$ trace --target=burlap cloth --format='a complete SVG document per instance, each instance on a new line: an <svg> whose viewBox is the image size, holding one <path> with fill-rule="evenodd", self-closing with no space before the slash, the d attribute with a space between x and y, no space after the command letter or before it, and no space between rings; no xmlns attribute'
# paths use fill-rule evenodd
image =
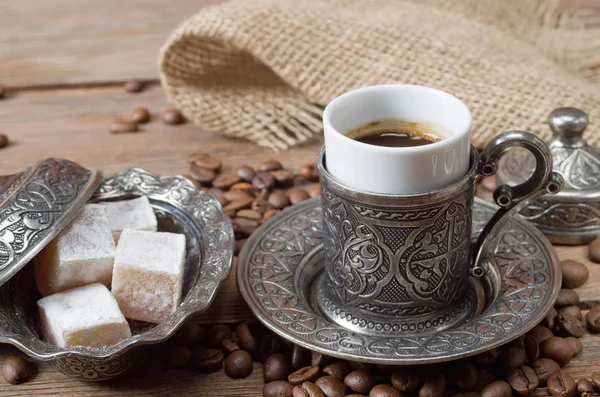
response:
<svg viewBox="0 0 600 397"><path fill-rule="evenodd" d="M547 114L558 106L576 106L589 113L591 121L585 137L597 148L600 144L600 8L594 0L252 0L236 0L203 9L186 21L169 37L160 54L161 80L170 100L192 121L228 136L246 139L274 149L286 149L321 132L322 107L337 95L362 86L395 82L432 86L454 94L469 106L474 116L473 132L474 144L480 148L493 136L507 129L527 129L548 139Z"/></svg>

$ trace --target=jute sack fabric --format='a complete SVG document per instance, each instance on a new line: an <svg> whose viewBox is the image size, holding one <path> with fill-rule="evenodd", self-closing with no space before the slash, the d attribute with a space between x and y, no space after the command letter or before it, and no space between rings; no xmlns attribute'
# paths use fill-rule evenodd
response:
<svg viewBox="0 0 600 397"><path fill-rule="evenodd" d="M413 0L234 0L203 9L182 24L170 37L161 51L159 62L162 82L170 99L191 121L230 137L246 139L276 150L282 150L306 141L322 131L321 121L322 109L333 98L346 91L363 86L387 83L404 83L431 86L454 94L468 105L473 115L473 142L479 148L496 134L509 129L526 129L548 139L550 132L545 119L552 109L562 106L580 107L590 115L591 122L585 137L598 148L600 143L600 26L592 9L561 9L556 1L538 0Z"/></svg>

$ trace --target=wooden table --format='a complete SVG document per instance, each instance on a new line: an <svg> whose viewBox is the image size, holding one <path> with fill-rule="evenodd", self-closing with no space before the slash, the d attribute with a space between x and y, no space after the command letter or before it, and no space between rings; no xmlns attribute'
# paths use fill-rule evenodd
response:
<svg viewBox="0 0 600 397"><path fill-rule="evenodd" d="M157 116L167 105L164 94L157 80L156 59L159 48L181 20L214 1L208 0L167 2L160 0L61 0L52 1L20 0L0 5L0 84L10 88L5 100L0 100L0 131L10 136L11 146L0 150L0 175L13 173L38 160L52 156L70 159L109 174L133 166L142 167L161 174L181 174L186 172L188 155L196 150L208 151L223 160L226 170L243 164L256 165L268 158L278 159L293 168L314 160L322 141L319 136L308 144L284 153L276 153L243 141L229 140L194 125L168 126L154 120L136 134L110 135L106 129L111 119L127 115L135 106L146 106ZM192 369L168 369L158 356L152 363L125 378L99 383L88 383L68 378L46 363L39 363L36 376L28 383L12 387L0 381L0 396L34 396L50 395L73 396L232 396L257 397L262 395L262 367L256 364L252 375L248 379L232 381L221 372L205 376ZM199 319L205 323L234 323L249 318L251 314L237 291L234 268L212 307ZM590 267L591 280L578 290L584 302L596 301L600 295L600 266L588 262L586 247L557 247L560 257L580 260ZM600 356L600 337L587 335L582 339L586 350L566 368L575 377L585 376L598 367ZM131 77L150 81L149 88L138 94L126 94L121 83ZM0 359L17 351L11 346L0 346ZM544 388L538 394L548 394Z"/></svg>

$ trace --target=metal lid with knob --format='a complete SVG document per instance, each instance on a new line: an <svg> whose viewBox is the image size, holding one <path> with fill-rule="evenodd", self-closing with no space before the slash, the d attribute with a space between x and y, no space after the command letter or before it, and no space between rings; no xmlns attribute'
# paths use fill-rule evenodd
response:
<svg viewBox="0 0 600 397"><path fill-rule="evenodd" d="M553 170L561 174L565 182L562 191L555 195L546 195L530 204L520 214L535 224L555 244L583 244L595 239L600 233L600 153L584 141L582 136L588 125L588 115L580 109L567 107L556 109L549 114L548 122L552 132L552 140L548 143L553 156ZM526 179L533 170L534 160L527 152L515 151L506 155L501 161L505 165L497 175L499 183L513 184Z"/></svg>

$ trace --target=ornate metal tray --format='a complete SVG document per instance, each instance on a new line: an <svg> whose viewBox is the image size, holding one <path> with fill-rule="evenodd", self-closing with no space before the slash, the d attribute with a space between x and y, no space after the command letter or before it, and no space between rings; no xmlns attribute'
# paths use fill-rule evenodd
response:
<svg viewBox="0 0 600 397"><path fill-rule="evenodd" d="M12 344L34 359L47 361L69 376L86 380L102 380L119 376L140 365L149 353L149 349L140 347L167 340L190 317L206 310L212 302L221 283L230 273L233 251L234 238L231 223L223 213L220 205L215 197L196 188L189 180L182 176L159 176L141 169L129 169L102 181L91 201L120 200L144 195L148 197L157 217L159 230L185 234L187 249L182 303L174 314L165 322L158 325L131 321L132 337L117 344L102 348L73 347L61 348L41 340L36 302L40 297L35 284L31 266L26 266L0 288L0 342ZM29 203L33 212L42 212L33 197ZM53 179L47 179L47 190L55 189ZM0 222L0 236L5 229Z"/></svg>
<svg viewBox="0 0 600 397"><path fill-rule="evenodd" d="M288 340L307 348L331 356L354 361L396 365L426 364L457 359L488 350L518 337L539 323L553 304L560 288L561 276L560 264L555 251L543 234L530 224L519 218L507 223L490 246L485 275L480 280L470 279L472 289L477 298L475 313L465 321L453 327L434 334L420 335L416 332L391 332L387 335L376 335L344 328L324 316L317 307L316 290L321 282L323 273L323 255L320 199L316 198L287 209L266 223L253 234L242 250L238 266L238 283L243 296L254 313L267 327ZM477 235L494 212L494 206L476 198L473 212L473 234Z"/></svg>

